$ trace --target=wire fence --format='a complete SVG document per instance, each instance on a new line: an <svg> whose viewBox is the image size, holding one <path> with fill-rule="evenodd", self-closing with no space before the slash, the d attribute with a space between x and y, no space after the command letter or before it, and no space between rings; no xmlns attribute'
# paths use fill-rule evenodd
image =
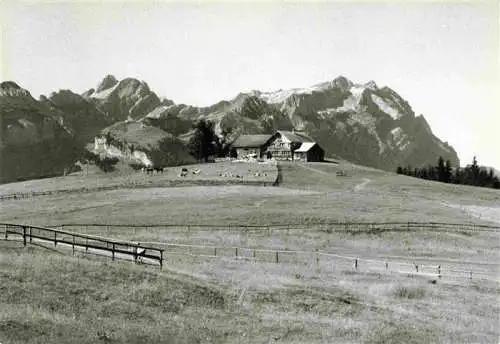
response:
<svg viewBox="0 0 500 344"><path fill-rule="evenodd" d="M462 279L491 280L498 281L498 264L490 264L484 265L462 261L447 262L442 264L430 264L426 258L415 257L406 259L384 258L374 258L351 255L345 255L317 250L313 251L246 247L242 246L207 245L198 245L151 241L143 241L139 244L93 235L84 234L68 231L67 228L76 228L80 226L92 226L99 228L110 226L134 228L151 227L143 225L105 225L101 224L83 225L63 225L59 229L13 224L0 224L0 228L4 229L5 239L11 234L21 236L25 245L35 239L52 242L54 246L63 245L75 251L75 247L83 248L86 253L89 249L108 252L113 259L118 255L130 255L137 259L136 255L138 247L155 254L145 253L145 257L159 262L160 268L163 264L163 258L167 262L174 261L176 256L189 256L199 262L209 262L214 259L260 263L266 263L285 264L291 266L307 265L323 273L344 271L348 270L379 273L400 273L421 275L434 278ZM194 225L154 225L158 228L186 228L192 226L207 229L220 228L224 225ZM240 226L226 227L232 230L244 228L249 230L268 229L281 229L286 226ZM479 228L491 230L499 229L498 227L475 225ZM440 227L452 227L458 225L447 223ZM428 225L437 226L438 223L422 223ZM400 225L403 223L394 223Z"/></svg>
<svg viewBox="0 0 500 344"><path fill-rule="evenodd" d="M66 189L59 189L6 194L0 195L0 201L30 199L41 196L67 194L74 194L94 192L110 191L125 188L144 188L165 187L188 186L202 186L235 185L258 186L276 186L276 182L269 180L245 180L237 179L235 180L168 180L164 181L162 180L153 182L150 180L134 180L119 185L101 186L96 186L76 188Z"/></svg>
<svg viewBox="0 0 500 344"><path fill-rule="evenodd" d="M422 222L347 222L335 221L337 222L315 222L280 224L246 225L239 223L213 224L198 224L194 223L188 224L117 224L110 223L106 224L102 223L67 223L56 226L62 230L72 230L88 232L97 231L101 232L105 231L109 233L124 229L136 232L142 229L167 230L177 230L189 233L199 231L214 231L214 230L238 233L261 233L270 235L274 232L279 231L291 232L299 230L315 230L327 233L340 232L354 234L363 233L374 234L388 231L401 232L427 231L436 232L489 232L494 233L500 230L500 226L487 225L471 223Z"/></svg>

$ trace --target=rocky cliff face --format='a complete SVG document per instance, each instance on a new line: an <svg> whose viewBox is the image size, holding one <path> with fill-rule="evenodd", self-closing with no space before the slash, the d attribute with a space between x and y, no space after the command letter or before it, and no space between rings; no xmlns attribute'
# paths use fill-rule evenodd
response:
<svg viewBox="0 0 500 344"><path fill-rule="evenodd" d="M102 156L115 157L119 158L124 163L148 166L172 166L184 164L194 163L195 159L189 154L187 149L183 142L177 138L161 129L146 125L137 121L128 121L126 122L118 122L104 129L99 137L95 139L95 143L93 152Z"/></svg>
<svg viewBox="0 0 500 344"><path fill-rule="evenodd" d="M101 111L114 122L130 119L134 119L146 115L160 105L170 105L173 103L166 99L162 100L153 92L145 82L132 78L128 78L118 81L114 76L108 75L101 82L95 90L91 89L84 93L82 96L94 104Z"/></svg>
<svg viewBox="0 0 500 344"><path fill-rule="evenodd" d="M364 84L355 84L343 76L332 81L316 85L310 88L259 94L261 98L276 106L289 117L295 127L306 132L318 141L328 153L337 155L357 163L393 171L399 165L411 165L415 166L436 162L440 155L457 166L460 162L454 149L433 134L430 127L422 115L416 117L409 104L393 90L387 87L379 88L374 81Z"/></svg>
<svg viewBox="0 0 500 344"><path fill-rule="evenodd" d="M104 128L112 124L114 120L105 114L103 111L99 110L95 104L82 96L69 90L59 90L61 91L51 93L50 97L40 96L40 102L48 108L51 112L60 122L74 133L74 137L79 145L83 145L94 137Z"/></svg>
<svg viewBox="0 0 500 344"><path fill-rule="evenodd" d="M0 182L12 181L18 179L23 179L62 174L65 168L70 167L78 153L78 148L75 144L74 137L70 129L64 126L43 103L36 101L27 90L23 89L13 82L2 82L0 86Z"/></svg>

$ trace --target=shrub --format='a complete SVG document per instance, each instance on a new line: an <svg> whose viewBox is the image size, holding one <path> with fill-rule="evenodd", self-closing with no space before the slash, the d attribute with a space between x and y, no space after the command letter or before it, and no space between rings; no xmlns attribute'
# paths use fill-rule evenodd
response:
<svg viewBox="0 0 500 344"><path fill-rule="evenodd" d="M431 343L440 342L436 332L430 329L424 327L420 328L413 325L409 325L401 323L394 324L396 323L388 322L390 323L384 323L378 328L370 332L368 340L364 343L377 344L397 344L404 343L408 344Z"/></svg>
<svg viewBox="0 0 500 344"><path fill-rule="evenodd" d="M423 287L419 286L399 286L392 292L395 297L407 299L421 299L425 296L426 292L426 291Z"/></svg>
<svg viewBox="0 0 500 344"><path fill-rule="evenodd" d="M115 167L119 160L117 157L105 157L101 158L96 158L96 165L103 171L107 173L110 172L114 171Z"/></svg>

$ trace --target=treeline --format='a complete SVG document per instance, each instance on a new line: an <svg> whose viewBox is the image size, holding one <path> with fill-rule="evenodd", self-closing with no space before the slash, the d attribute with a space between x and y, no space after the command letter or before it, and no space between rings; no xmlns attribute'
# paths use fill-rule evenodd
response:
<svg viewBox="0 0 500 344"><path fill-rule="evenodd" d="M489 170L478 165L476 157L473 158L472 164L464 168L457 167L453 168L449 160L445 161L442 157L440 157L436 166L429 165L425 167L417 168L398 166L396 173L419 178L447 183L448 183L486 187L500 189L500 180L491 168Z"/></svg>

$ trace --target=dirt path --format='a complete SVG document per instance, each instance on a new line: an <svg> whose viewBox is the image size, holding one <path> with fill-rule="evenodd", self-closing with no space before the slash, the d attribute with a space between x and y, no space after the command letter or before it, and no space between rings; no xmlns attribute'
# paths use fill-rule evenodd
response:
<svg viewBox="0 0 500 344"><path fill-rule="evenodd" d="M328 173L312 167L305 165L301 164L297 164L297 165L302 167L302 168L306 169L319 173L330 176L333 174L329 173Z"/></svg>
<svg viewBox="0 0 500 344"><path fill-rule="evenodd" d="M355 191L359 191L363 189L364 189L365 186L370 182L371 182L371 180L367 178L363 178L363 182L357 185L352 189Z"/></svg>

